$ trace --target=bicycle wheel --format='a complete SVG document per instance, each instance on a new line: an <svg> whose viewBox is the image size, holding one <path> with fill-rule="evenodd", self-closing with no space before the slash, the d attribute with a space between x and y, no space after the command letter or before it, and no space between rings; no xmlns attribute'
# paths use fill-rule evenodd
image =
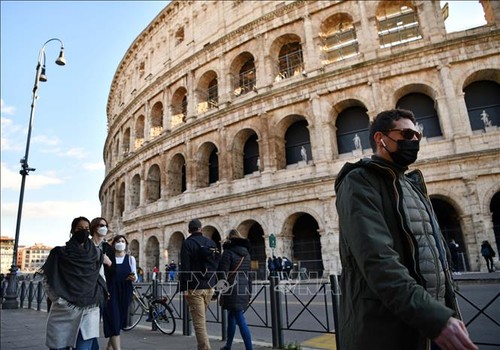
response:
<svg viewBox="0 0 500 350"><path fill-rule="evenodd" d="M153 309L153 319L156 325L161 332L165 334L170 335L175 332L176 324L173 314L170 308L165 301L161 300L156 300L152 302L151 306Z"/></svg>
<svg viewBox="0 0 500 350"><path fill-rule="evenodd" d="M122 328L122 330L127 331L133 329L141 320L145 312L140 302L137 298L135 294L134 293L131 304L129 306L128 313L127 318L128 316L127 324L126 326Z"/></svg>

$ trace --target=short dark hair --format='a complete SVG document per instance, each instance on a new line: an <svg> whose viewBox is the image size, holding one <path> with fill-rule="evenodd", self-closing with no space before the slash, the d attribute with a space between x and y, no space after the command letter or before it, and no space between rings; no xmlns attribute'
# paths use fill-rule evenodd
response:
<svg viewBox="0 0 500 350"><path fill-rule="evenodd" d="M188 225L188 231L191 232L195 232L201 229L202 225L200 220L198 219L194 219L190 221Z"/></svg>
<svg viewBox="0 0 500 350"><path fill-rule="evenodd" d="M90 224L90 231L92 236L95 233L99 227L100 222L103 220L105 221L107 225L109 224L107 220L105 218L101 217L97 217L93 219Z"/></svg>
<svg viewBox="0 0 500 350"><path fill-rule="evenodd" d="M391 110L387 110L379 113L372 122L370 126L370 130L369 134L370 144L372 148L373 152L376 152L377 146L374 139L374 134L379 131L382 132L394 128L394 122L398 120L403 118L411 120L416 125L416 120L412 111L401 109L393 109Z"/></svg>
<svg viewBox="0 0 500 350"><path fill-rule="evenodd" d="M118 239L123 238L125 241L127 246L127 248L129 244L127 238L123 235L116 235L113 239L111 244L114 245Z"/></svg>
<svg viewBox="0 0 500 350"><path fill-rule="evenodd" d="M76 227L80 221L84 221L88 222L88 223L90 227L90 220L85 217L81 216L74 219L73 220L71 224L71 229L70 233L74 233L76 231L74 231Z"/></svg>

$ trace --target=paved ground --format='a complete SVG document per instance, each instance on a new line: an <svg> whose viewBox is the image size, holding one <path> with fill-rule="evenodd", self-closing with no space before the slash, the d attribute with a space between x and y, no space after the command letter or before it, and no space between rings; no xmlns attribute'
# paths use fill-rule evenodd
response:
<svg viewBox="0 0 500 350"><path fill-rule="evenodd" d="M25 308L10 310L0 309L1 326L0 333L0 350L29 349L35 350L45 349L45 328L47 316L46 311L37 311ZM170 336L151 331L150 328L138 326L134 330L122 333L122 349L127 350L162 349L185 350L196 350L196 340L194 336L184 336L178 331ZM332 334L326 334L321 336L312 338L311 340L301 344L303 350L312 349L335 349L335 341ZM488 280L492 283L500 283L500 272L490 273L464 273L460 275L454 275L454 279L465 281L476 282ZM217 350L225 344L218 337L211 337L212 350ZM254 343L254 350L272 349L272 343L270 339L268 343ZM233 345L233 350L243 350L244 346L238 337ZM100 349L106 349L106 339L102 337L99 340Z"/></svg>
<svg viewBox="0 0 500 350"><path fill-rule="evenodd" d="M8 310L0 309L1 327L0 334L2 350L15 350L19 349L26 350L31 350L48 349L45 345L45 329L47 314L45 311L38 311L27 309L20 309ZM148 328L139 326L128 332L123 332L121 337L122 349L127 350L162 349L185 350L192 350L196 349L196 340L194 336L183 336L182 333L175 333L171 336L152 331ZM211 338L211 345L213 350L217 350L225 344L219 339ZM254 350L272 349L272 344L254 344ZM235 341L232 348L236 350L240 350L244 349L244 345L239 341ZM102 350L106 349L106 339L102 337L99 339L100 349Z"/></svg>

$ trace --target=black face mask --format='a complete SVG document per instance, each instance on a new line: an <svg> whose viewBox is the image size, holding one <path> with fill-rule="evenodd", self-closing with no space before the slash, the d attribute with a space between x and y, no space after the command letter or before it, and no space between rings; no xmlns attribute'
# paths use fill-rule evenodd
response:
<svg viewBox="0 0 500 350"><path fill-rule="evenodd" d="M397 146L397 151L391 152L384 146L385 149L389 152L392 159L396 164L403 166L408 166L416 161L419 150L419 140L408 140L405 139L396 141L398 148ZM391 140L395 141L392 137Z"/></svg>
<svg viewBox="0 0 500 350"><path fill-rule="evenodd" d="M89 236L91 231L83 229L78 231L77 230L74 234L73 232L73 237L75 238L78 243L83 243Z"/></svg>

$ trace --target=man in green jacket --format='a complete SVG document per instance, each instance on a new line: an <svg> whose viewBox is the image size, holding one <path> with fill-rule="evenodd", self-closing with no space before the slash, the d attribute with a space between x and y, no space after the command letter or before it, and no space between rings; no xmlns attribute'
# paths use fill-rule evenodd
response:
<svg viewBox="0 0 500 350"><path fill-rule="evenodd" d="M341 350L381 349L385 350L456 349L478 349L470 340L464 324L460 320L448 264L447 247L439 228L421 173L417 170L405 175L409 165L416 161L421 137L412 112L404 110L391 110L380 113L370 126L370 141L374 154L371 159L363 159L354 164L347 163L340 172L335 183L337 208L340 228L340 254L342 265L339 339Z"/></svg>

